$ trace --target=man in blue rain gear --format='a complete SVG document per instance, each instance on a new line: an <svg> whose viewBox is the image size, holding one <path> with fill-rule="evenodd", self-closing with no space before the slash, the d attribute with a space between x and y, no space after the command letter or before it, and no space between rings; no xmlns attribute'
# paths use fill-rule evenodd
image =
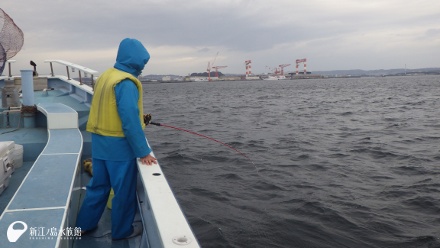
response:
<svg viewBox="0 0 440 248"><path fill-rule="evenodd" d="M89 231L96 228L106 205L110 190L113 188L115 194L112 203L112 239L118 239L130 238L139 235L142 231L142 225L133 225L136 209L136 192L137 168L136 158L140 158L142 163L148 165L156 164L156 159L152 156L143 131L144 126L143 117L142 84L137 78L141 73L150 58L148 51L138 40L128 38L121 41L119 47L115 65L103 73L98 79L95 86L87 127L87 131L92 132L92 153L93 177L87 186L86 195L78 216L77 225L84 232Z"/></svg>

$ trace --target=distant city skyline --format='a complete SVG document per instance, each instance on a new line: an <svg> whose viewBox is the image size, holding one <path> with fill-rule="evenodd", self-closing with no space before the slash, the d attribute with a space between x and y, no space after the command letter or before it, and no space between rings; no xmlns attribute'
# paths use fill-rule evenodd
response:
<svg viewBox="0 0 440 248"><path fill-rule="evenodd" d="M267 73L270 69L282 64L292 64L285 71L295 71L295 59L307 58L307 70L312 71L321 71L355 69L373 70L378 69L440 67L440 28L438 24L440 2L432 0L405 2L394 0L373 0L369 1L353 0L324 1L320 0L301 1L293 0L264 1L260 0L196 0L192 1L162 0L128 0L123 2L111 0L77 1L48 0L37 2L29 0L3 0L1 7L23 31L25 40L23 48L13 59L18 61L13 65L14 74L25 68L30 68L29 61L34 60L40 73L49 72L49 65L42 63L46 59L61 59L85 66L101 72L114 64L118 43L125 37L137 38L145 44L152 57L143 74L161 74L174 73L180 75L206 71L208 62L226 66L221 72L239 74L245 71L244 60L252 60L252 69L255 74Z"/></svg>

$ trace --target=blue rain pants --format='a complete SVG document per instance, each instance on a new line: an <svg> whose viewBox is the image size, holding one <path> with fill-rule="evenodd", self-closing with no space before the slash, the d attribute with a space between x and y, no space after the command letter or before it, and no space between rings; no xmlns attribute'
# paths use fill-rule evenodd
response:
<svg viewBox="0 0 440 248"><path fill-rule="evenodd" d="M83 231L87 231L96 228L106 205L112 185L114 192L114 197L112 201L112 213L111 217L112 225L112 239L121 239L130 235L133 230L132 224L136 213L136 192L137 168L136 159L128 161L111 161L92 158L93 170L93 177L87 186L86 197L78 215L76 226Z"/></svg>

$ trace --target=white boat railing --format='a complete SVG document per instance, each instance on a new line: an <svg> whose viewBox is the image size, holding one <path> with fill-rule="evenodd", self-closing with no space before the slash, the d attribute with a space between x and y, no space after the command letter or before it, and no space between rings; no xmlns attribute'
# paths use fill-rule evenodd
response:
<svg viewBox="0 0 440 248"><path fill-rule="evenodd" d="M174 194L159 164L148 166L141 163L139 159L137 162L139 172L138 176L140 179L143 188L138 187L137 193L139 200L139 206L144 225L144 229L147 233L146 237L151 247L168 248L201 248L179 204L176 199Z"/></svg>
<svg viewBox="0 0 440 248"><path fill-rule="evenodd" d="M66 66L66 68L68 80L71 80L70 71L75 72L75 68L78 72L79 80L80 84L83 84L82 79L83 78L81 73L83 72L84 73L84 77L88 77L88 74L90 74L91 81L91 85L93 86L95 81L95 77L99 72L86 67L62 60L47 60L43 61L46 63L50 63L51 73L51 77L55 76L53 68L53 63L61 64L62 65Z"/></svg>

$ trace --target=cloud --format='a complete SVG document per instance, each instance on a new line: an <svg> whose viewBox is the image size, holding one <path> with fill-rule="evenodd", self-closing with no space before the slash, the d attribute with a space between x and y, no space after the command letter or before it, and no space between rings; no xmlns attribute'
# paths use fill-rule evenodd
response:
<svg viewBox="0 0 440 248"><path fill-rule="evenodd" d="M206 70L207 62L212 61L218 51L217 64L228 65L223 72L244 73L244 60L252 58L254 72L267 72L266 66L274 66L286 63L293 63L296 58L308 57L310 70L351 69L384 69L398 67L405 62L414 62L414 67L439 66L440 59L429 54L440 54L438 25L440 2L435 0L402 3L398 0L340 0L336 1L318 0L301 1L291 0L266 1L260 0L195 0L189 1L167 0L127 0L123 2L111 0L77 1L58 0L28 1L3 0L2 7L25 32L25 43L22 51L17 56L17 60L43 60L53 56L87 66L102 71L113 64L118 44L125 37L137 38L143 42L152 53L153 57L146 69L148 73L174 73L183 75Z"/></svg>

